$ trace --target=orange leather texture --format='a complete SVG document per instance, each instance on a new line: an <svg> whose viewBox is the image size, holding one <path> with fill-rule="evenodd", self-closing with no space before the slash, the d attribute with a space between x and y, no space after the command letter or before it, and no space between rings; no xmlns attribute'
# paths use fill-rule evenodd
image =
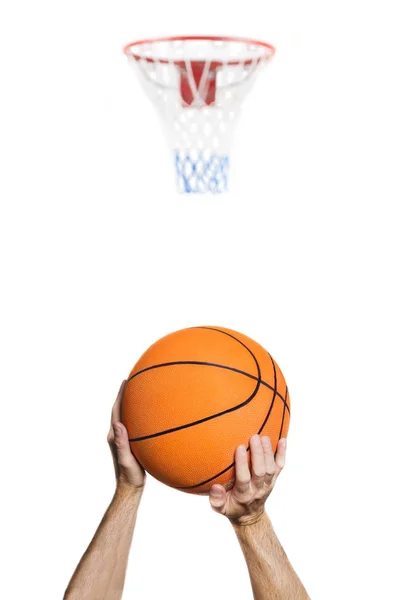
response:
<svg viewBox="0 0 400 600"><path fill-rule="evenodd" d="M275 451L279 437L286 437L290 419L290 400L285 380L277 364L263 347L243 334L224 328L203 326L185 329L170 334L157 341L143 354L130 373L122 405L122 419L128 431L132 451L145 470L164 483L190 493L206 494L215 482L230 488L234 480L234 450L240 443L248 446L249 438L256 433L270 436Z"/></svg>

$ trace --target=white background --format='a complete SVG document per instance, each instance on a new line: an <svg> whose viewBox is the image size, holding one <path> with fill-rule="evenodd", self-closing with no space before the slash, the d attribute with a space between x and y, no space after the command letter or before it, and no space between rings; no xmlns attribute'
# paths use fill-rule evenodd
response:
<svg viewBox="0 0 400 600"><path fill-rule="evenodd" d="M0 14L1 74L1 326L2 480L1 543L4 549L0 595L9 600L29 598L59 599L112 496L114 480L106 439L111 406L120 383L148 345L166 333L186 326L206 324L231 327L256 339L274 355L286 377L293 397L287 466L266 506L287 554L314 600L398 598L398 485L399 349L398 234L400 107L398 16L393 2L295 0L233 3L224 1L169 2L5 0ZM123 44L139 37L184 33L221 33L262 38L275 44L278 52L244 104L235 138L231 194L222 197L187 197L175 195L172 162L155 113L120 50ZM210 510L207 500L172 490L149 478L138 517L126 585L126 598L252 598L244 559L228 522Z"/></svg>

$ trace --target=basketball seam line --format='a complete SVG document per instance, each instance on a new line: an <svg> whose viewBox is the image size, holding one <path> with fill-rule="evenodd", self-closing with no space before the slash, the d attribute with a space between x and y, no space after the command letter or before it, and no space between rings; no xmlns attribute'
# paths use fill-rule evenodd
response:
<svg viewBox="0 0 400 600"><path fill-rule="evenodd" d="M276 396L277 386L277 380L275 363L271 355L268 353L273 365L274 373L274 392L270 407L264 420L258 432L256 433L260 434L265 425L268 420L273 408ZM206 480L196 484L189 486L174 486L178 489L192 489L208 483L223 474L235 465L235 462L234 462L220 472ZM249 452L250 445L249 443L246 449Z"/></svg>
<svg viewBox="0 0 400 600"><path fill-rule="evenodd" d="M288 392L288 388L286 385L285 397L283 409L281 425L279 434L278 441L281 439L284 423L285 418L285 414L287 406L287 398ZM277 448L275 452L275 458L277 453Z"/></svg>
<svg viewBox="0 0 400 600"><path fill-rule="evenodd" d="M193 426L206 421L229 413L239 409L248 404L249 401L255 397L246 400L240 404L220 412L190 423L144 436L129 439L130 442L136 442L146 440ZM175 361L168 363L162 363L157 365L153 365L138 372L128 379L128 382L138 375L150 370L163 367L181 365L189 365L206 366L224 369L232 371L258 381L257 377L248 373L232 367L215 363L211 363L200 361ZM280 393L276 391L276 395L280 398L288 411L290 416L290 409L286 404L286 400ZM264 381L263 380L259 380L260 385L263 385L274 392L274 388Z"/></svg>
<svg viewBox="0 0 400 600"><path fill-rule="evenodd" d="M174 361L169 363L162 363L158 365L154 365L146 368L134 374L132 377L128 378L128 382L136 376L150 369L160 367L178 364L193 364L206 365L228 369L256 380L258 379L257 377L239 369L215 363L211 363L199 361ZM257 365L259 365L254 355L246 345L231 334L217 328L202 326L189 328L187 329L205 329L222 333L230 337L245 347L250 353L255 360ZM268 388L272 391L275 389L261 379L260 383ZM285 403L285 399L276 389L276 393L281 400ZM266 351L273 363L275 362L270 353ZM290 415L289 407L287 405L287 409Z"/></svg>
<svg viewBox="0 0 400 600"><path fill-rule="evenodd" d="M237 339L233 335L218 329L207 327L198 327L203 329L207 329L221 333L230 337L243 346L250 354L255 362L259 378L251 377L257 380L256 386L251 395L243 402L238 405L220 412L187 424L182 425L152 434L135 438L129 438L129 442L136 442L149 439L188 428L229 413L239 409L251 402L257 394L259 390L261 381L261 370L257 359L253 353L242 341ZM135 374L127 380L129 381L144 371L158 367L154 365ZM199 364L194 361L181 361L176 364ZM174 363L166 363L158 366L166 366ZM211 366L213 364L206 363L199 363Z"/></svg>
<svg viewBox="0 0 400 600"><path fill-rule="evenodd" d="M251 379L258 380L258 377L256 376L236 368L221 364L217 363L213 363L205 361L170 361L172 362L161 363L144 368L128 378L128 382L137 376L141 374L150 370L159 368L163 367L179 365L192 365L207 366L229 370L245 376ZM272 391L274 391L274 387L269 384L261 379L260 383ZM285 404L285 398L277 390L277 395Z"/></svg>

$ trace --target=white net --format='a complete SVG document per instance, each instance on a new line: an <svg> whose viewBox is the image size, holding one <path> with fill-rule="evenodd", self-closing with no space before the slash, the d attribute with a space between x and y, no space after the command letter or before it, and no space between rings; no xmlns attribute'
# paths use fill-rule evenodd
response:
<svg viewBox="0 0 400 600"><path fill-rule="evenodd" d="M233 128L242 100L254 82L256 73L272 57L274 50L270 45L238 39L194 38L178 39L169 39L134 43L125 49L128 58L138 71L143 85L159 111L165 125L168 140L175 156L178 190L184 192L211 192L216 193L226 191L228 183L229 153Z"/></svg>

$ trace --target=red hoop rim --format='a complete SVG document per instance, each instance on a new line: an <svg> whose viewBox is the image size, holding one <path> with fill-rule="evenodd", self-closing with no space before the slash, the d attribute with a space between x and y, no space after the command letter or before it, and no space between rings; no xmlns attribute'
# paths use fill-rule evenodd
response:
<svg viewBox="0 0 400 600"><path fill-rule="evenodd" d="M144 59L148 62L181 62L183 59L153 59L155 58L141 56L131 51L133 47L156 42L177 41L222 41L235 42L256 45L266 49L268 52L265 57L258 57L258 60L260 60L272 58L276 50L274 46L266 42L244 37L230 36L166 36L135 41L128 44L123 47L123 51L126 56L134 58L136 60ZM244 61L236 60L230 61L217 61L227 65L236 65Z"/></svg>

